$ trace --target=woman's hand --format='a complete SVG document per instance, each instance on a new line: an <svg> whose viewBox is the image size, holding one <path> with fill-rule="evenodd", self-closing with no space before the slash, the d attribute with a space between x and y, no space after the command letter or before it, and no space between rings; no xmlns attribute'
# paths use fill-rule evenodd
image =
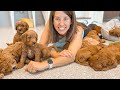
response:
<svg viewBox="0 0 120 90"><path fill-rule="evenodd" d="M28 64L26 69L25 70L31 73L36 73L37 72L45 69L45 64L40 62L30 61L30 63Z"/></svg>
<svg viewBox="0 0 120 90"><path fill-rule="evenodd" d="M59 55L65 57L73 57L73 53L69 50L64 50L60 52Z"/></svg>

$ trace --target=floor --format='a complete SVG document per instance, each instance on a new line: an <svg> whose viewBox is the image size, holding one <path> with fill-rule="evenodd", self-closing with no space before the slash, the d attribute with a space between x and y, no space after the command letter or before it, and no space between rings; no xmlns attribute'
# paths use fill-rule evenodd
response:
<svg viewBox="0 0 120 90"><path fill-rule="evenodd" d="M5 76L3 79L120 79L120 66L119 64L116 68L106 71L95 71L91 68L87 66L84 66L76 63L72 63L61 67L51 69L36 73L37 74L32 74L25 71L26 66L25 66L21 69L16 70L14 71L10 74ZM14 30L10 28L3 28L1 29L0 30L0 48L6 48L6 42L12 42L13 35L15 34L15 30ZM36 28L36 32L40 35L37 36L39 36L39 40L38 41L40 40L40 36L44 28L44 26L41 26ZM107 41L107 44L111 42Z"/></svg>

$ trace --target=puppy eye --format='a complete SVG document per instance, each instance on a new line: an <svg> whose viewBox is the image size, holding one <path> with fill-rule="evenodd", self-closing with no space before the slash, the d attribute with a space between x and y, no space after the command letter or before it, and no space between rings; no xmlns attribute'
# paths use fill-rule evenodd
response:
<svg viewBox="0 0 120 90"><path fill-rule="evenodd" d="M26 37L29 39L31 39L31 37Z"/></svg>
<svg viewBox="0 0 120 90"><path fill-rule="evenodd" d="M23 23L21 26L24 27Z"/></svg>

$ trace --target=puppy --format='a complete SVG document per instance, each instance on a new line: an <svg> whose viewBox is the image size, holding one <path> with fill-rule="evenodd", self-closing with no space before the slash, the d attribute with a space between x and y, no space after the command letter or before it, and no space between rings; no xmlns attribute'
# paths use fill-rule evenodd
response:
<svg viewBox="0 0 120 90"><path fill-rule="evenodd" d="M86 47L90 45L96 45L102 43L106 42L105 41L104 39L100 39L98 35L99 33L95 30L91 30L83 40L82 43L82 47Z"/></svg>
<svg viewBox="0 0 120 90"><path fill-rule="evenodd" d="M76 63L87 66L88 64L89 66L88 60L90 57L94 55L98 52L100 52L98 51L105 47L105 45L101 44L97 45L91 45L87 47L79 49L76 55L75 60Z"/></svg>
<svg viewBox="0 0 120 90"><path fill-rule="evenodd" d="M98 71L104 71L117 67L117 66L120 62L120 43L115 43L113 44L112 44L106 47L101 49L98 53L90 57L88 61L90 66L95 70Z"/></svg>
<svg viewBox="0 0 120 90"><path fill-rule="evenodd" d="M36 32L32 30L30 30L26 31L23 35L22 33L21 37L23 44L21 58L16 67L17 68L22 68L23 67L25 62L27 61L25 60L31 61L29 60L34 60L38 62L41 61L45 60L50 57L50 48L49 48L46 46L42 45L38 43L37 42L38 36Z"/></svg>
<svg viewBox="0 0 120 90"><path fill-rule="evenodd" d="M14 44L7 47L8 48L3 49L1 53L0 54L0 78L1 78L5 75L10 74L15 68L17 64L17 62L20 58L21 57L22 43L20 42L18 42Z"/></svg>
<svg viewBox="0 0 120 90"><path fill-rule="evenodd" d="M17 42L21 41L21 40L20 36L24 33L29 29L29 25L25 22L20 20L21 21L17 21L15 27L16 31L17 31L13 39L13 43L9 44L8 42L7 45L15 44Z"/></svg>
<svg viewBox="0 0 120 90"><path fill-rule="evenodd" d="M109 31L109 34L112 36L120 37L120 27L117 27L113 28L113 29Z"/></svg>
<svg viewBox="0 0 120 90"><path fill-rule="evenodd" d="M101 27L95 24L89 24L85 30L84 31L84 37L92 30L96 30L98 32L98 36L101 36Z"/></svg>

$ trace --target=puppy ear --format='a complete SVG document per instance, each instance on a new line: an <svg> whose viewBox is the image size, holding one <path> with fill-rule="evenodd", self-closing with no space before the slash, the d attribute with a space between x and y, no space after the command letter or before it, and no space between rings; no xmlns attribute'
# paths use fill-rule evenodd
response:
<svg viewBox="0 0 120 90"><path fill-rule="evenodd" d="M17 30L17 28L19 24L18 25L19 21L17 21L15 25L15 30Z"/></svg>
<svg viewBox="0 0 120 90"><path fill-rule="evenodd" d="M38 34L36 32L36 41L38 41Z"/></svg>
<svg viewBox="0 0 120 90"><path fill-rule="evenodd" d="M28 30L29 28L29 26L27 22L25 22L25 29Z"/></svg>
<svg viewBox="0 0 120 90"><path fill-rule="evenodd" d="M25 33L20 36L22 42L26 43L27 41L27 34Z"/></svg>
<svg viewBox="0 0 120 90"><path fill-rule="evenodd" d="M29 29L29 25L27 23L26 28L27 31Z"/></svg>
<svg viewBox="0 0 120 90"><path fill-rule="evenodd" d="M16 23L15 28L16 31L18 26L18 25Z"/></svg>

